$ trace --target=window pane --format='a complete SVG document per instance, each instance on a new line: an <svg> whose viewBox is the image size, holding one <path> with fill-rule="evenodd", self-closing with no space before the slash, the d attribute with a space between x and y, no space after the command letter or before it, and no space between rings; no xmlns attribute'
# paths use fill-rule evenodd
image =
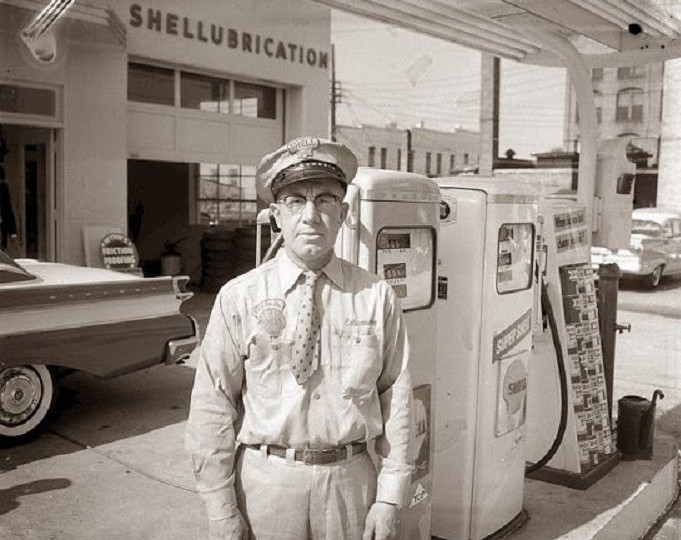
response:
<svg viewBox="0 0 681 540"><path fill-rule="evenodd" d="M213 163L200 163L199 166L200 176L217 176L218 170L218 165Z"/></svg>
<svg viewBox="0 0 681 540"><path fill-rule="evenodd" d="M239 202L219 202L219 221L222 222L230 220L231 221L239 221Z"/></svg>
<svg viewBox="0 0 681 540"><path fill-rule="evenodd" d="M232 114L251 117L276 119L276 90L275 88L258 85L236 82L234 89L234 110Z"/></svg>
<svg viewBox="0 0 681 540"><path fill-rule="evenodd" d="M219 183L220 187L219 192L219 200L226 200L238 198L239 188L239 170L237 165L231 165L221 164L218 165L219 175Z"/></svg>
<svg viewBox="0 0 681 540"><path fill-rule="evenodd" d="M56 116L56 92L53 90L20 86L16 85L0 84L0 111L14 113L31 114L45 116Z"/></svg>
<svg viewBox="0 0 681 540"><path fill-rule="evenodd" d="M257 215L257 206L255 202L250 202L246 203L241 203L241 210L242 208L241 217L242 221L255 222Z"/></svg>
<svg viewBox="0 0 681 540"><path fill-rule="evenodd" d="M217 202L213 201L200 201L198 204L198 211L200 218L200 225L213 226L218 223L217 216Z"/></svg>
<svg viewBox="0 0 681 540"><path fill-rule="evenodd" d="M229 81L202 75L181 72L181 107L206 111L211 112L229 113L228 103L229 87Z"/></svg>
<svg viewBox="0 0 681 540"><path fill-rule="evenodd" d="M674 236L678 236L681 235L681 221L677 220L673 220L672 223L672 231Z"/></svg>
<svg viewBox="0 0 681 540"><path fill-rule="evenodd" d="M214 166L219 172L220 176L226 176L235 177L239 175L239 165L233 164L215 164Z"/></svg>
<svg viewBox="0 0 681 540"><path fill-rule="evenodd" d="M201 177L200 182L199 197L202 199L214 199L218 197L218 186L216 178L206 177Z"/></svg>
<svg viewBox="0 0 681 540"><path fill-rule="evenodd" d="M128 63L128 100L132 101L174 106L174 73L172 69L162 68L140 64L132 63Z"/></svg>
<svg viewBox="0 0 681 540"><path fill-rule="evenodd" d="M641 105L634 105L631 109L631 120L634 121L642 121L643 119L643 106Z"/></svg>
<svg viewBox="0 0 681 540"><path fill-rule="evenodd" d="M256 200L256 191L255 178L252 176L242 176L241 181L241 200Z"/></svg>

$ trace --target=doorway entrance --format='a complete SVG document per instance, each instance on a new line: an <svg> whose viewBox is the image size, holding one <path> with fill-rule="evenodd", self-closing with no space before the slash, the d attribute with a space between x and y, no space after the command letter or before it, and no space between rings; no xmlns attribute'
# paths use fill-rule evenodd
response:
<svg viewBox="0 0 681 540"><path fill-rule="evenodd" d="M55 260L56 228L54 221L55 194L54 183L54 161L48 158L54 155L55 134L53 129L19 125L5 124L0 127L0 136L4 142L5 150L3 165L5 179L0 181L6 183L5 193L9 193L9 206L6 206L6 212L13 212L18 240L11 247L11 254L17 258L22 257L44 260Z"/></svg>

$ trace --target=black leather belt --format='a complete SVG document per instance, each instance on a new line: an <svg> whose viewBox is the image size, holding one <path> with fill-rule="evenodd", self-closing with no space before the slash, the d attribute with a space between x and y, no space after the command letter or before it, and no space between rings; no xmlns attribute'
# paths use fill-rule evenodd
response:
<svg viewBox="0 0 681 540"><path fill-rule="evenodd" d="M350 444L350 450L345 446L326 449L316 449L308 448L295 450L295 461L300 461L306 464L317 465L331 464L337 462L346 460L352 456L360 454L366 451L367 446L365 442L355 442ZM286 458L287 448L275 445L266 445L268 454L277 456L282 458ZM245 447L259 450L261 445L244 444Z"/></svg>

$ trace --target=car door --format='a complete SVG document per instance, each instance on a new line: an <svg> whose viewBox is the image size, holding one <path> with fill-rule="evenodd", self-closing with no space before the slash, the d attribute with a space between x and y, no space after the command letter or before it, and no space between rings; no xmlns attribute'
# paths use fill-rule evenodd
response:
<svg viewBox="0 0 681 540"><path fill-rule="evenodd" d="M677 273L681 272L681 218L674 218L669 220L669 227L671 235L669 242L669 266L670 266L667 273Z"/></svg>

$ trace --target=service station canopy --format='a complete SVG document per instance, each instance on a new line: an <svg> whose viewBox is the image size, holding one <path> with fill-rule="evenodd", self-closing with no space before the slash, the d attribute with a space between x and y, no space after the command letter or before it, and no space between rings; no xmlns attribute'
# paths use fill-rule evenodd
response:
<svg viewBox="0 0 681 540"><path fill-rule="evenodd" d="M578 122L581 136L578 191L577 198L586 208L587 223L593 223L592 230L598 230L599 224L594 218L594 195L597 149L597 125L590 68L626 66L656 62L681 57L681 21L677 15L681 10L680 0L312 0L330 7L442 39L489 54L524 63L567 68L573 84L580 113Z"/></svg>
<svg viewBox="0 0 681 540"><path fill-rule="evenodd" d="M614 66L659 61L681 55L681 21L672 15L671 6L680 3L676 0L314 0L327 6L439 38L494 55L527 63L555 66L565 66L560 53L543 38L547 35L569 41L583 57L588 67Z"/></svg>

